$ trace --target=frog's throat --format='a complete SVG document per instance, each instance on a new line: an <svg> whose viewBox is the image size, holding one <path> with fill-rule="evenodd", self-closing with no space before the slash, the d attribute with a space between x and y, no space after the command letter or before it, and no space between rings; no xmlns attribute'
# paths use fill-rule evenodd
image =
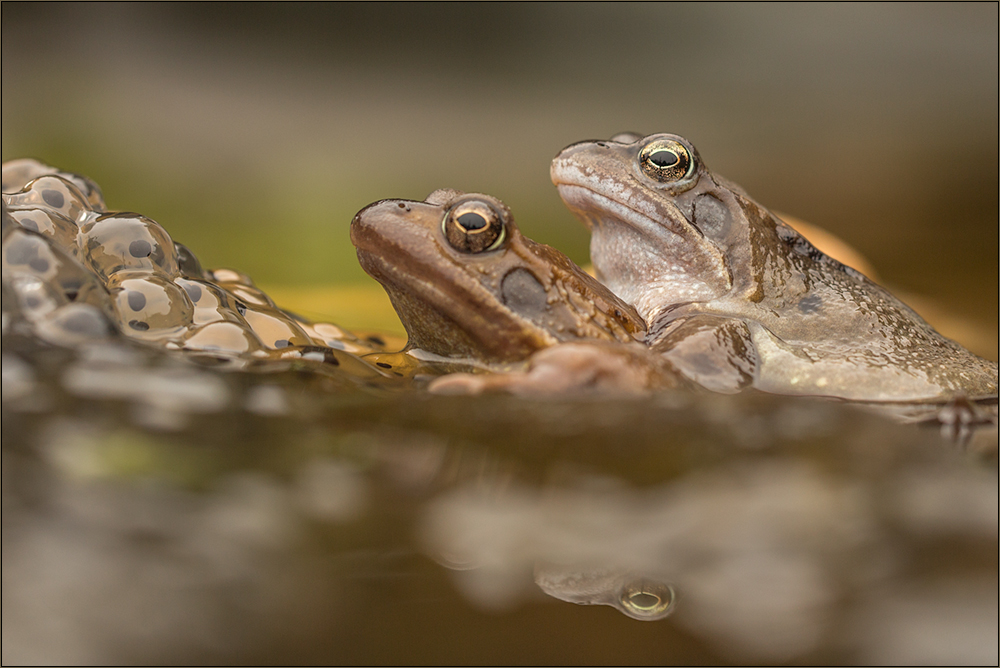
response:
<svg viewBox="0 0 1000 668"><path fill-rule="evenodd" d="M449 322L454 324L444 328L460 338L468 338L467 353L473 356L477 350L504 359L522 359L532 352L556 344L557 340L549 332L518 316L502 317L501 309L491 308L496 298L478 283L457 283L442 274L433 267L422 265L402 267L386 259L385 255L358 247L357 254L361 267L384 287L411 339L410 344L437 353L451 356L451 352L443 352L427 342L426 337L418 334L415 341L413 335L421 330L420 316L441 318L440 323ZM399 312L400 305L417 306L420 314L411 311ZM480 331L468 324L472 322L478 323Z"/></svg>
<svg viewBox="0 0 1000 668"><path fill-rule="evenodd" d="M620 222L628 225L644 236L659 240L668 247L674 247L685 242L682 231L670 228L677 226L676 220L684 218L674 205L667 202L656 204L648 201L649 213L632 205L633 200L648 203L637 197L639 191L633 190L627 201L616 199L600 193L584 185L564 183L556 183L558 192L566 205L592 229L596 225L612 224ZM663 207L673 208L668 212L662 211Z"/></svg>
<svg viewBox="0 0 1000 668"><path fill-rule="evenodd" d="M673 202L652 200L636 188L621 194L630 196L625 201L596 192L586 185L557 181L557 188L566 205L591 228L595 239L620 237L626 228L645 239L635 254L617 254L617 259L601 260L602 253L596 252L592 242L591 256L597 268L599 278L621 298L634 306L647 321L666 305L685 302L703 302L718 298L732 289L732 278L722 253L710 244L698 243L703 240L702 234L690 225ZM714 268L714 272L699 271L695 266ZM714 274L718 280L706 280L705 276Z"/></svg>

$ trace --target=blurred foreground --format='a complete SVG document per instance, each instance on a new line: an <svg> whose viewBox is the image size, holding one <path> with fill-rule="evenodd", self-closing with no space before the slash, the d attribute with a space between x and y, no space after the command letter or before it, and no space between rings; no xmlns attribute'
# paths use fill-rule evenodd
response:
<svg viewBox="0 0 1000 668"><path fill-rule="evenodd" d="M227 372L119 342L61 351L19 334L5 305L3 351L3 663L990 663L997 658L997 431L979 432L968 449L944 442L934 429L898 425L836 404L759 395L527 401L505 396L449 397L369 385L343 375L310 373L292 364L262 372ZM618 607L577 607L563 600Z"/></svg>

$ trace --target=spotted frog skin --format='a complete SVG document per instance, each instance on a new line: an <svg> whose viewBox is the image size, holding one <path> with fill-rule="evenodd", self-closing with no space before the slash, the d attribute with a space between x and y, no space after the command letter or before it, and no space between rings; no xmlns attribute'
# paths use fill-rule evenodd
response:
<svg viewBox="0 0 1000 668"><path fill-rule="evenodd" d="M914 402L947 400L953 396L997 397L997 363L980 358L935 331L912 310L861 273L830 258L735 185L709 171L691 143L677 135L623 133L608 141L584 141L565 148L552 162L551 177L565 203L592 231L591 255L600 281L636 308L648 324L647 344L669 357L685 375L711 390L732 393L751 386L770 393L827 396L865 402Z"/></svg>

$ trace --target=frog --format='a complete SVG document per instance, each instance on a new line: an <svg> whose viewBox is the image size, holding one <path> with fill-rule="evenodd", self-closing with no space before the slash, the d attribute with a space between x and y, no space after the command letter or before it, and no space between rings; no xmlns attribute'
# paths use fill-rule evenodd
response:
<svg viewBox="0 0 1000 668"><path fill-rule="evenodd" d="M956 397L980 399L996 411L998 363L979 357L936 331L913 310L858 270L828 256L736 184L710 171L692 143L679 135L661 133L646 136L627 131L609 139L577 142L560 151L551 164L551 178L565 204L591 231L591 258L599 280L625 301L633 305L647 323L646 345L671 359L680 372L709 390L733 394L749 387L775 394L821 396L863 403L900 404L949 402Z"/></svg>
<svg viewBox="0 0 1000 668"><path fill-rule="evenodd" d="M438 188L424 200L382 199L358 211L351 224L350 237L362 268L383 286L407 333L407 345L401 353L438 366L448 372L431 382L430 389L442 393L476 393L492 390L540 393L590 385L623 388L648 388L673 385L679 376L645 347L646 324L636 311L558 250L522 235L507 204L490 195ZM379 366L398 366L404 363L377 354Z"/></svg>

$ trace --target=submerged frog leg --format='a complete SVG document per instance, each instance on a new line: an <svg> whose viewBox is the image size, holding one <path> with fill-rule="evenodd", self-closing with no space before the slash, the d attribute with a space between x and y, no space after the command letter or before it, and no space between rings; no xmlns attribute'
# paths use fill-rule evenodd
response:
<svg viewBox="0 0 1000 668"><path fill-rule="evenodd" d="M477 394L494 391L523 395L541 395L595 391L615 393L644 394L654 390L680 387L686 384L685 380L664 357L654 354L638 344L631 345L597 342L575 342L556 345L538 352L530 358L528 370L486 374L455 373L431 381L428 390L438 394Z"/></svg>
<svg viewBox="0 0 1000 668"><path fill-rule="evenodd" d="M719 393L736 393L753 384L759 365L759 361L748 326L742 320L710 315L695 315L677 319L651 332L651 349L662 354L685 376L705 388Z"/></svg>

